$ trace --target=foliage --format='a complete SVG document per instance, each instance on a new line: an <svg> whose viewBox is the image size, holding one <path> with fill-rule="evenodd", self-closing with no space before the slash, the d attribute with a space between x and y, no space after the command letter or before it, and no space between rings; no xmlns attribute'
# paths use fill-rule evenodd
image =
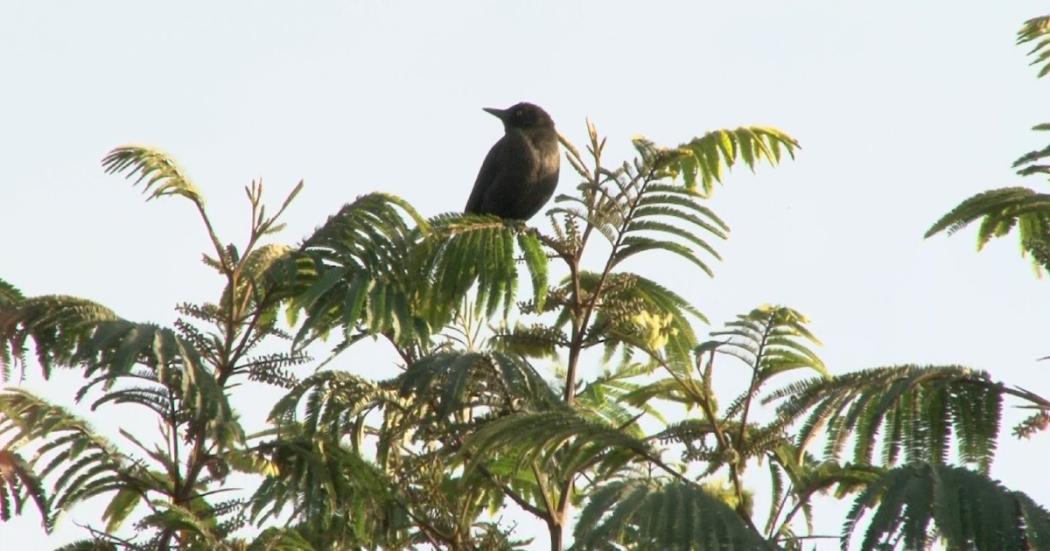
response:
<svg viewBox="0 0 1050 551"><path fill-rule="evenodd" d="M586 154L563 138L567 162L580 181L575 192L557 195L546 230L493 217L448 213L426 218L405 200L382 192L363 195L342 207L296 247L269 242L301 182L271 216L263 205L261 182L246 187L252 231L240 248L219 239L201 193L170 157L154 149L132 146L115 149L102 161L106 171L130 177L150 198L181 197L193 206L212 245L203 262L224 279L213 303L177 305L178 320L170 327L134 322L91 300L60 295L29 296L0 279L0 365L4 378L38 364L45 379L66 368L86 378L74 399L91 407L150 415L160 429L154 434L101 434L86 416L13 386L0 392L0 521L34 507L50 531L62 513L93 497L107 504L88 537L64 549L518 549L531 547L502 516L515 508L543 522L552 549L563 550L570 529L577 549L801 549L813 534L814 495L856 496L841 537L843 549L866 520L863 549L922 548L940 538L952 549L1046 548L1050 516L1024 495L988 479L1008 398L1035 411L1013 431L1027 437L1047 426L1050 401L961 366L896 366L832 375L815 350L820 344L802 313L784 305L759 305L702 338L693 324L708 322L701 309L639 267L641 259L664 253L709 276L720 257L713 243L729 238L729 226L710 208L709 198L735 166L776 165L800 149L794 138L768 126L715 130L670 149L635 138L635 158L614 166L604 160L605 139L588 123ZM968 199L931 228L930 235L981 220L979 245L1019 227L1025 250L1050 270L1049 202L1035 191L1014 187ZM345 369L340 355L365 338L384 341L395 353L396 375L385 378ZM281 391L260 431L244 426L235 405L249 382L272 385ZM1046 62L1046 21L1030 20L1018 40L1034 43L1037 65ZM769 509L759 509L749 470L769 479ZM1042 150L1017 161L1025 177L1046 172ZM745 384L736 396L721 397L713 390L726 377ZM318 363L308 354L334 335L331 354ZM247 482L247 491L228 494L231 472Z"/></svg>
<svg viewBox="0 0 1050 551"><path fill-rule="evenodd" d="M1022 493L1008 490L995 481L965 468L918 463L900 467L888 472L858 495L847 517L842 537L845 550L864 513L871 511L871 517L859 548L865 550L896 548L900 545L907 549L925 549L937 538L941 538L949 549L973 549L979 551L1017 549L1050 550L1050 513Z"/></svg>
<svg viewBox="0 0 1050 551"><path fill-rule="evenodd" d="M944 464L954 435L961 462L974 464L987 473L994 454L1001 420L1003 387L991 381L987 374L958 366L899 366L865 370L844 374L836 377L806 380L771 394L767 400L791 397L777 408L782 423L790 423L806 416L797 436L799 446L805 448L823 428L825 457L829 460L838 460L843 447L851 435L854 440L853 463L870 464L880 433L882 438L881 462L887 467L896 464L902 453L904 462L924 461L934 464Z"/></svg>
<svg viewBox="0 0 1050 551"><path fill-rule="evenodd" d="M695 486L679 482L659 484L644 479L611 483L595 491L592 498L582 512L575 529L576 549L616 549L612 542L625 542L631 549L646 550L750 550L773 549L772 545L753 532L725 502Z"/></svg>
<svg viewBox="0 0 1050 551"><path fill-rule="evenodd" d="M1032 65L1042 65L1038 73L1040 78L1050 73L1050 46L1050 16L1041 16L1027 20L1017 34L1017 44L1035 43L1027 55L1033 56Z"/></svg>
<svg viewBox="0 0 1050 551"><path fill-rule="evenodd" d="M926 233L927 238L942 232L953 233L980 219L977 242L978 250L993 238L1005 236L1017 227L1022 254L1031 254L1037 269L1050 269L1050 202L1047 195L1028 188L1016 186L985 191L965 200L938 220ZM1033 56L1032 65L1042 65L1037 76L1041 78L1050 72L1050 17L1044 16L1027 20L1017 34L1017 44L1035 43L1028 55ZM1050 145L1023 155L1014 162L1013 167L1020 176L1026 177L1050 174L1050 165L1045 164L1045 159L1050 156ZM1050 123L1034 125L1033 130L1042 132L1050 130Z"/></svg>
<svg viewBox="0 0 1050 551"><path fill-rule="evenodd" d="M215 303L178 305L179 318L172 327L128 321L104 306L85 299L58 295L26 297L6 282L0 318L0 358L6 375L12 365L25 369L30 347L45 379L58 367L77 369L86 380L74 398L88 401L92 409L129 408L154 418L160 430L154 435L137 435L119 428L116 441L102 435L77 414L21 389L10 388L0 393L0 440L3 516L9 517L11 500L19 510L27 498L34 500L44 519L44 530L51 530L58 515L95 496L109 500L102 514L103 529L92 531L92 539L70 544L73 549L102 549L133 544L116 535L128 519L135 519L137 547L217 548L233 544L232 533L243 526L243 500L219 500L224 480L232 469L261 474L268 464L252 457L239 419L228 400L230 390L248 379L289 382L287 368L308 360L300 353L257 354L256 349L265 339L287 337L276 325L280 296L269 273L285 263L290 248L259 241L282 228L277 220L301 186L295 188L275 215L268 216L262 203L262 184L254 182L245 189L251 208L251 233L244 249L222 243L214 232L201 194L169 157L158 151L134 146L116 149L102 161L108 172L124 173L144 184L150 199L175 195L191 200L215 248L204 263L222 275L226 283Z"/></svg>

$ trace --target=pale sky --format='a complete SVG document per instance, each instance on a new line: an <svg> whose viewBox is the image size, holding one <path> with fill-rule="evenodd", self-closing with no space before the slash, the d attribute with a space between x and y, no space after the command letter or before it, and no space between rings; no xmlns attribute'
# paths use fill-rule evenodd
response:
<svg viewBox="0 0 1050 551"><path fill-rule="evenodd" d="M295 243L356 195L379 190L403 196L427 215L462 209L481 159L502 128L479 108L530 100L550 112L562 133L582 146L588 116L610 140L609 159L623 160L636 133L671 146L718 127L776 125L802 142L798 160L751 176L738 170L716 194L713 208L733 229L711 280L669 256L634 265L688 297L712 320L714 328L761 303L782 303L807 314L825 346L818 350L833 373L901 363L956 363L989 371L997 379L1050 395L1047 330L1048 290L1019 256L1014 236L975 254L973 230L951 238L921 239L928 226L962 199L986 188L1041 184L1010 172L1012 159L1046 143L1028 128L1045 121L1045 83L1037 80L1013 34L1025 19L1041 14L1035 3L928 0L924 2L754 1L319 2L50 2L7 0L0 3L0 229L4 251L0 275L30 295L60 293L95 299L132 320L171 323L174 303L215 297L220 281L196 260L209 247L187 202L175 200L148 203L121 178L103 174L98 161L113 146L134 142L159 147L175 157L208 198L210 211L226 240L243 240L248 218L243 188L253 177L264 178L273 205L302 177L307 186L288 213L284 242ZM1050 506L1050 487L1040 481L1050 448L1046 435L1018 443L1006 425L992 476ZM53 538L43 539L35 510L0 527L0 542L50 546L87 535L73 523L92 520L89 509L67 518ZM336 366L376 377L389 375L393 359L385 349L367 348L342 358ZM42 383L34 371L25 384L63 402L75 378ZM848 501L818 509L823 533L835 534ZM126 418L93 414L78 406L102 430L127 423ZM560 190L572 191L576 179L565 165Z"/></svg>

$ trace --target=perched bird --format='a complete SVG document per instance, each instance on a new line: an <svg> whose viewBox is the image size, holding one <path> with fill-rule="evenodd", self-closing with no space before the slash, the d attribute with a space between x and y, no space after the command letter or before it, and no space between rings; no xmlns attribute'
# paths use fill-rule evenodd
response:
<svg viewBox="0 0 1050 551"><path fill-rule="evenodd" d="M483 109L500 119L504 125L505 135L493 145L484 160L465 208L467 214L492 214L506 219L528 220L544 206L553 194L559 177L559 141L552 119L544 110L534 104L522 102L504 110L489 108Z"/></svg>

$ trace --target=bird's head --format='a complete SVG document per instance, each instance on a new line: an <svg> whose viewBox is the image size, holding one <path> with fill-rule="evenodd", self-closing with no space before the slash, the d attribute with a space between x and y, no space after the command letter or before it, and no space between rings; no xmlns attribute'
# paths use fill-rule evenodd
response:
<svg viewBox="0 0 1050 551"><path fill-rule="evenodd" d="M484 108L485 111L495 116L501 120L506 128L528 129L533 128L554 128L554 123L550 116L541 108L533 104L524 101L506 109Z"/></svg>

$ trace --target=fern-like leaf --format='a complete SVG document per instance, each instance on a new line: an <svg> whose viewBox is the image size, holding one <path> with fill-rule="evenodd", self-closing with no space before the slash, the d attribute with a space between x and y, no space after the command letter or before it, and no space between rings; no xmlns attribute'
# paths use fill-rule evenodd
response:
<svg viewBox="0 0 1050 551"><path fill-rule="evenodd" d="M339 326L348 337L357 327L369 334L387 333L400 342L410 342L416 334L428 335L430 330L426 320L414 315L415 287L421 283L408 261L417 240L430 232L429 224L404 200L388 194L374 193L359 197L345 206L305 241L295 261L289 262L296 267L286 280L295 282L297 288L291 301L293 311L304 310L307 317L295 338L297 348Z"/></svg>
<svg viewBox="0 0 1050 551"><path fill-rule="evenodd" d="M317 551L317 549L304 534L302 530L295 527L270 527L255 537L247 547L247 551Z"/></svg>
<svg viewBox="0 0 1050 551"><path fill-rule="evenodd" d="M698 353L714 351L731 355L738 358L758 373L755 389L767 380L777 374L797 369L809 369L824 377L829 375L820 357L811 349L811 345L821 345L820 341L805 327L809 320L798 312L788 307L764 305L744 315L738 315L737 320L726 323L726 330L711 332L717 340L706 341L697 348Z"/></svg>
<svg viewBox="0 0 1050 551"><path fill-rule="evenodd" d="M760 162L764 161L771 165L777 165L786 154L792 158L799 147L798 141L777 129L768 127L742 127L732 130L715 130L670 150L656 150L660 164L666 167L672 177L682 176L687 189L694 190L699 183L701 194L710 197L715 183L721 183L725 172L741 161L751 170ZM635 146L645 155L654 149L652 144L643 138L635 138Z"/></svg>
<svg viewBox="0 0 1050 551"><path fill-rule="evenodd" d="M865 513L871 512L870 520L859 547L862 551L886 549L892 542L899 542L907 549L926 549L936 536L943 540L949 549L972 549L976 551L995 551L1011 549L1050 550L1050 514L1023 493L1009 490L982 474L961 468L919 463L901 467L888 472L859 495L848 515L842 534L842 549L847 549L851 539Z"/></svg>
<svg viewBox="0 0 1050 551"><path fill-rule="evenodd" d="M489 408L499 408L508 411L525 406L542 409L557 401L555 394L539 373L529 364L511 355L495 352L489 354L444 352L430 356L412 364L397 380L402 393L414 395L416 401L437 404L437 416L443 418L455 411L474 405L483 405Z"/></svg>
<svg viewBox="0 0 1050 551"><path fill-rule="evenodd" d="M660 484L652 480L627 480L609 483L594 492L583 509L574 531L576 543L572 549L587 550L635 549L656 551L671 550L694 551L771 550L776 548L744 523L736 512L722 500L707 493L696 486L680 482Z"/></svg>
<svg viewBox="0 0 1050 551"><path fill-rule="evenodd" d="M293 428L295 434L301 434L309 437L320 436L337 441L345 437L353 438L360 424L361 417L384 404L397 401L396 393L381 387L375 383L348 373L339 371L321 371L305 379L290 389L272 408L269 418L279 429L286 426ZM301 405L305 411L300 414Z"/></svg>
<svg viewBox="0 0 1050 551"><path fill-rule="evenodd" d="M518 470L535 462L553 468L553 462L557 457L557 469L563 472L572 472L594 466L604 473L614 472L632 460L654 458L656 453L648 444L615 427L598 420L559 408L560 409L542 412L522 412L500 417L484 424L468 438L464 448L470 452L471 466L478 462L477 458L498 454L514 458Z"/></svg>
<svg viewBox="0 0 1050 551"><path fill-rule="evenodd" d="M6 281L0 278L0 316L5 311L11 308L25 298L22 293L18 288Z"/></svg>
<svg viewBox="0 0 1050 551"><path fill-rule="evenodd" d="M536 324L529 326L518 326L497 333L490 338L488 343L491 348L503 352L519 354L525 357L557 359L558 355L557 348L569 346L568 337L559 329L541 324Z"/></svg>
<svg viewBox="0 0 1050 551"><path fill-rule="evenodd" d="M170 195L179 195L187 198L202 207L204 203L203 196L184 174L172 158L158 150L141 146L126 146L115 148L105 156L102 163L106 173L123 173L130 179L135 177L134 186L144 182L143 193L149 193L148 200Z"/></svg>
<svg viewBox="0 0 1050 551"><path fill-rule="evenodd" d="M470 288L476 285L476 307L492 316L502 307L504 313L508 312L516 294L518 272L516 266L515 245L521 248L533 281L535 300L541 306L546 294L547 262L535 234L522 224L488 216L451 214L434 217L430 222L434 231L414 253L418 269L416 273L426 285L424 294L431 323L445 324L458 308Z"/></svg>
<svg viewBox="0 0 1050 551"><path fill-rule="evenodd" d="M0 521L8 521L15 515L21 514L24 505L27 500L32 500L36 506L41 516L45 530L50 531L52 514L48 497L39 477L33 472L32 468L17 452L7 449L0 448ZM11 505L13 501L14 506L13 511ZM0 430L4 429L0 423Z"/></svg>
<svg viewBox="0 0 1050 551"><path fill-rule="evenodd" d="M0 345L6 350L0 357L19 360L25 357L27 339L33 341L37 358L46 379L49 375L55 365L70 365L79 344L87 340L98 323L117 319L116 315L106 307L87 300L69 296L49 295L21 300L14 308L5 310L0 321Z"/></svg>
<svg viewBox="0 0 1050 551"><path fill-rule="evenodd" d="M1042 16L1027 20L1017 34L1017 44L1021 45L1034 43L1032 48L1027 54L1033 58L1031 65L1039 66L1038 78L1042 78L1050 72L1050 16Z"/></svg>
<svg viewBox="0 0 1050 551"><path fill-rule="evenodd" d="M259 524L291 507L291 517L306 523L335 548L342 548L348 543L358 542L367 545L382 538L385 532L405 526L401 508L391 494L392 484L378 468L338 443L324 438L305 438L286 433L282 438L262 445L261 449L277 468L276 472L261 483L251 500L250 517ZM339 538L331 537L347 527L352 533Z"/></svg>
<svg viewBox="0 0 1050 551"><path fill-rule="evenodd" d="M603 339L607 356L611 356L618 346L627 346L655 354L678 366L689 366L692 349L696 346L697 340L689 318L695 318L706 323L706 317L680 296L655 282L639 275L628 273L614 273L605 278L603 299L596 310L592 332L593 339ZM579 279L581 290L587 293L594 293L601 279L600 273L580 272ZM567 305L559 319L568 319L569 314Z"/></svg>
<svg viewBox="0 0 1050 551"><path fill-rule="evenodd" d="M881 432L882 441L882 463L893 466L903 452L906 462L924 461L936 464L944 464L953 435L957 442L960 459L987 471L995 452L1002 410L1002 393L999 386L991 382L986 373L957 366L918 366L906 365L865 370L825 379L812 379L791 385L770 395L765 402L787 398L777 409L779 422L786 424L805 417L797 436L799 448L803 450L823 426L826 437L825 456L835 461L849 438L854 437L853 463L869 465Z"/></svg>
<svg viewBox="0 0 1050 551"><path fill-rule="evenodd" d="M141 469L131 463L111 442L99 435L85 422L61 407L53 405L25 390L9 389L0 393L0 437L7 436L6 442L1 448L16 469L11 472L20 480L23 491L36 500L42 496L41 485L49 481L52 488L50 497L41 511L50 513L45 522L45 527L50 528L55 514L93 496L129 488L140 490L150 484L143 482ZM18 449L31 444L39 445L33 459L27 463L20 463L15 455Z"/></svg>

